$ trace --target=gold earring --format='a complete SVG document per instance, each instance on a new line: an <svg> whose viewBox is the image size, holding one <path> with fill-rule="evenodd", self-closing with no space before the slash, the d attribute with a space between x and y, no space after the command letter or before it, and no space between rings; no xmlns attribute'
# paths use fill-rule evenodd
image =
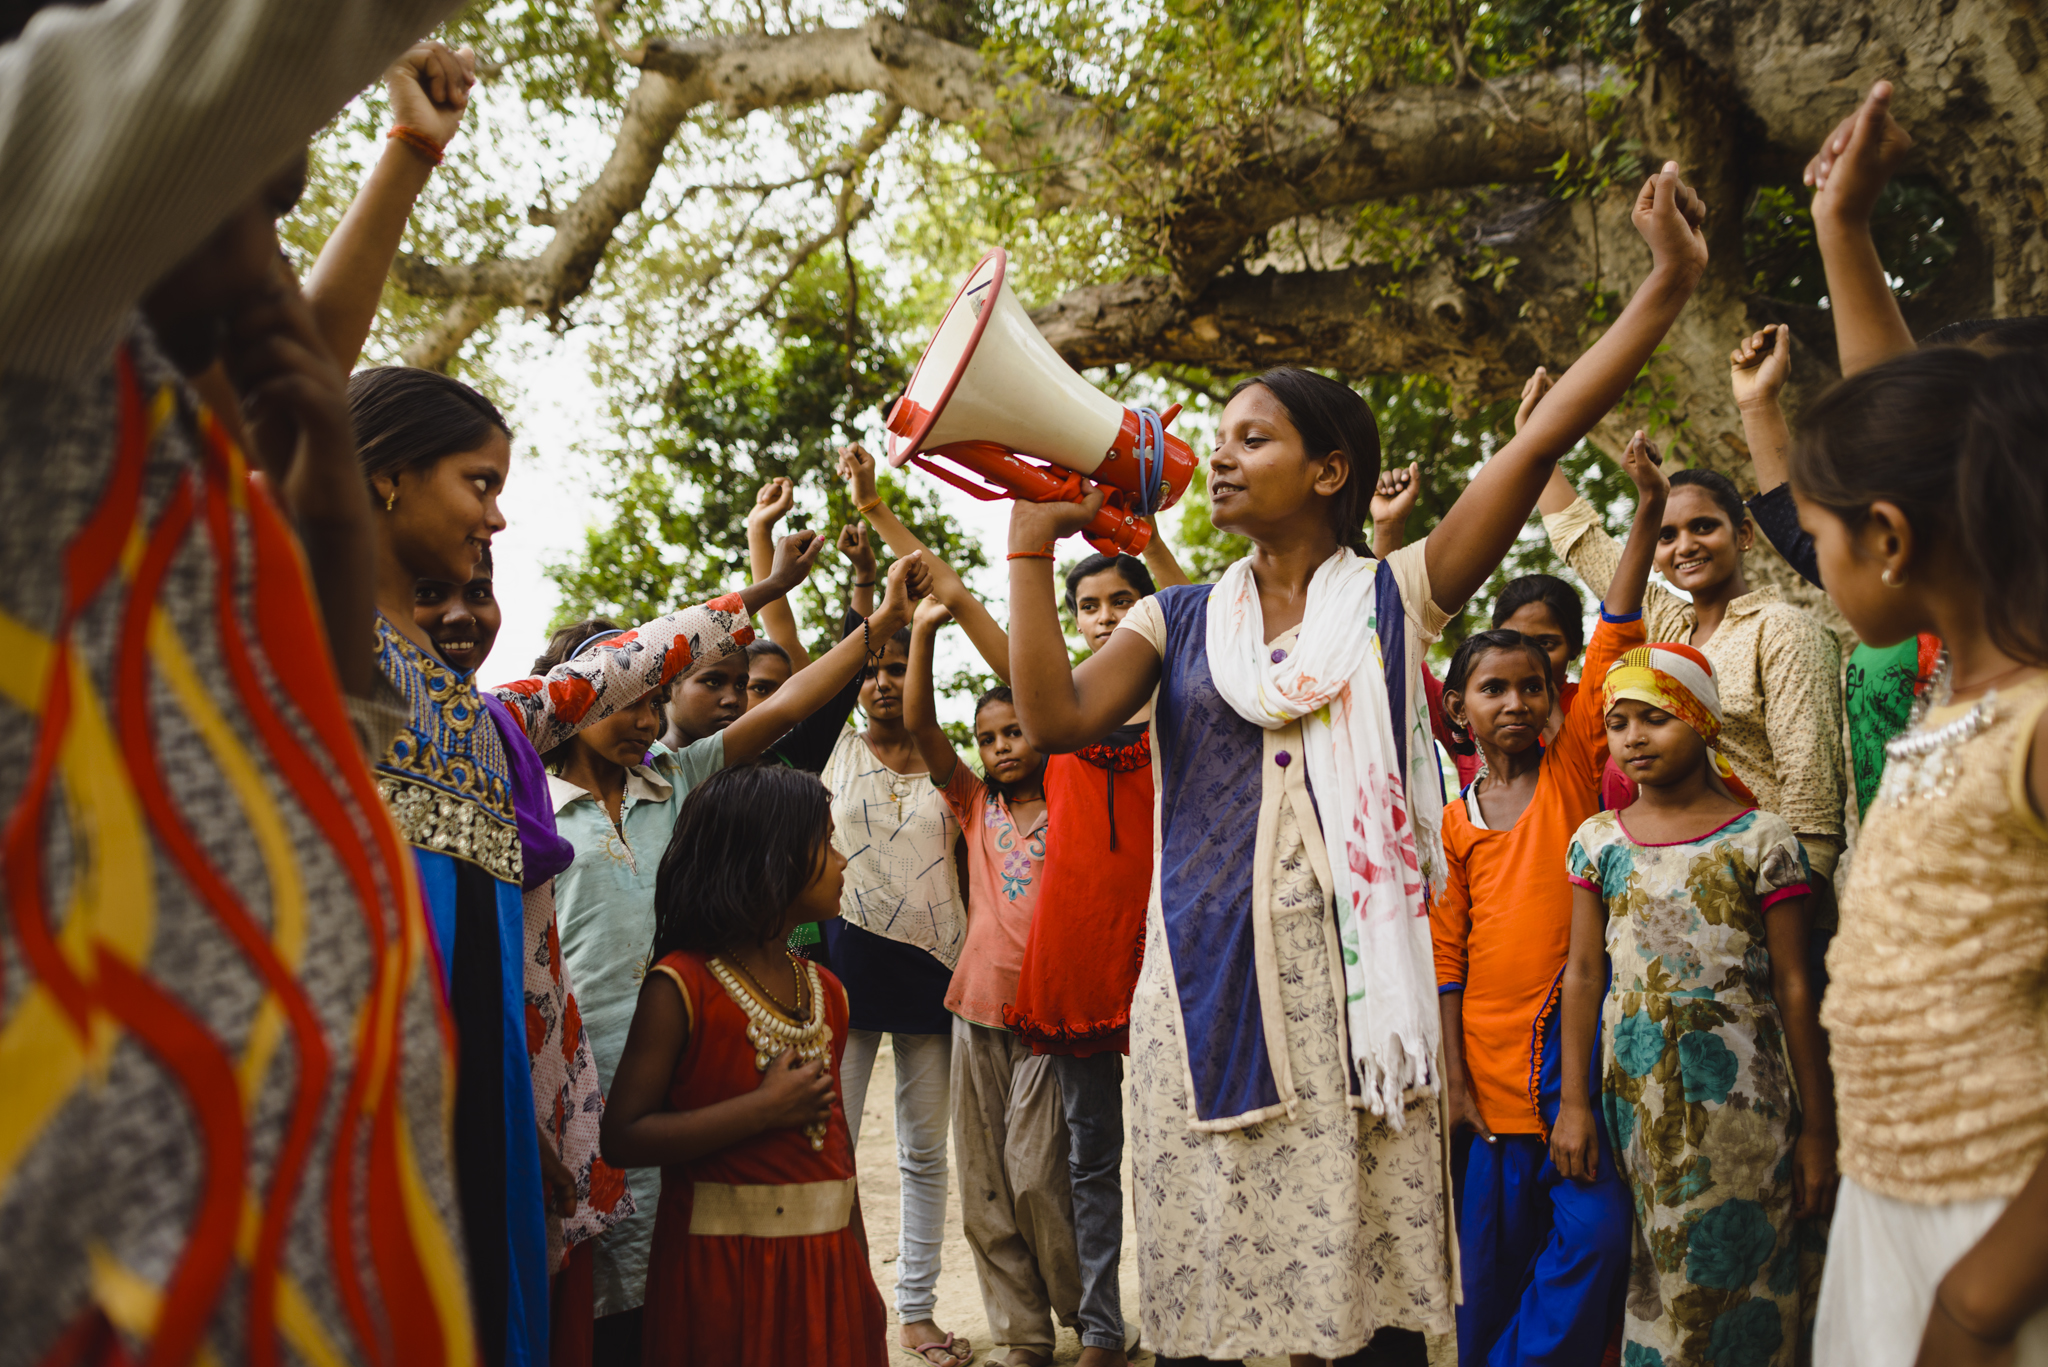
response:
<svg viewBox="0 0 2048 1367"><path fill-rule="evenodd" d="M387 513L394 510L396 497L395 487L388 496L384 506Z"/></svg>

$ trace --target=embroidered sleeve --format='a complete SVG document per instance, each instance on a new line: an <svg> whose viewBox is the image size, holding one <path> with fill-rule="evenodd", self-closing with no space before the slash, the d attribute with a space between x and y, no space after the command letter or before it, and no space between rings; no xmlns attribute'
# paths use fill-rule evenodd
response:
<svg viewBox="0 0 2048 1367"><path fill-rule="evenodd" d="M529 677L491 689L519 719L535 749L544 754L579 731L673 681L693 663L734 654L754 638L739 594L730 594L658 619L595 645L541 677Z"/></svg>
<svg viewBox="0 0 2048 1367"><path fill-rule="evenodd" d="M1569 882L1598 892L1603 891L1597 854L1599 847L1598 831L1592 820L1581 825L1569 845L1566 858L1566 871Z"/></svg>
<svg viewBox="0 0 2048 1367"><path fill-rule="evenodd" d="M1765 910L1787 898L1808 895L1811 891L1808 871L1802 846L1787 824L1772 814L1766 813L1760 816L1757 831L1759 842L1755 890Z"/></svg>
<svg viewBox="0 0 2048 1367"><path fill-rule="evenodd" d="M1842 831L1844 798L1839 650L1833 635L1801 610L1785 607L1768 610L1758 633L1758 676L1763 682L1763 721L1780 789L1773 809L1796 831L1813 835L1836 835Z"/></svg>
<svg viewBox="0 0 2048 1367"><path fill-rule="evenodd" d="M1622 546L1606 531L1594 506L1581 498L1559 513L1544 515L1543 522L1555 553L1568 564L1596 598L1604 598L1618 567ZM1689 604L1653 580L1646 585L1643 602L1648 642L1684 641L1690 638L1694 625Z"/></svg>

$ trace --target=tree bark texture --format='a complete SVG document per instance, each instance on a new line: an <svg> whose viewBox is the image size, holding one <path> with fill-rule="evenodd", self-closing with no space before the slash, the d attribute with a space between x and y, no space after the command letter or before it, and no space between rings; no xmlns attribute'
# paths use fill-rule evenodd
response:
<svg viewBox="0 0 2048 1367"><path fill-rule="evenodd" d="M1533 366L1567 367L1647 269L1648 257L1628 222L1633 173L1599 192L1561 199L1548 167L1610 131L1637 142L1647 163L1676 158L1709 204L1710 272L1650 372L1653 418L1689 459L1747 478L1746 450L1727 384L1726 355L1742 334L1767 322L1792 321L1803 348L1788 407L1833 379L1826 314L1753 295L1742 249L1741 213L1757 185L1787 183L1876 78L1896 83L1894 107L1918 144L1907 170L1931 177L1964 211L1963 248L1940 282L1907 310L1917 332L1962 317L2047 312L2048 25L2034 0L1698 0L1667 26L1647 4L1635 64L1626 77L1573 61L1488 82L1369 91L1336 108L1277 108L1235 146L1232 161L1153 211L1168 273L1081 288L1039 306L1033 318L1075 366L1175 363L1229 373L1298 362L1354 374L1431 372L1473 404L1513 395ZM441 366L501 307L554 318L586 288L613 237L640 205L683 119L708 107L729 118L863 91L967 130L993 168L1032 173L1042 206L1131 211L1142 199L1129 146L1089 103L991 63L936 21L923 28L879 13L857 28L654 40L626 57L640 68L608 164L556 220L554 240L532 259L440 264L405 258L394 271L402 287L450 302L443 325L407 358ZM1381 262L1337 249L1361 206L1410 198L1469 207L1422 250ZM1585 118L1588 91L1601 85L1631 91L1601 130ZM1626 405L1594 438L1612 450L1646 417Z"/></svg>

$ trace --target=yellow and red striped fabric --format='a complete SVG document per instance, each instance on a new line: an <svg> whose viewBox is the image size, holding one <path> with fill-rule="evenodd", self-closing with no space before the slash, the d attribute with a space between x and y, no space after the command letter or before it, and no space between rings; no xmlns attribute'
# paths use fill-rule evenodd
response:
<svg viewBox="0 0 2048 1367"><path fill-rule="evenodd" d="M138 329L105 370L71 385L0 385L0 582L0 1224L0 1362L473 1363L474 1357L447 1129L452 1057L410 856L380 802L336 679L296 538L230 442Z"/></svg>

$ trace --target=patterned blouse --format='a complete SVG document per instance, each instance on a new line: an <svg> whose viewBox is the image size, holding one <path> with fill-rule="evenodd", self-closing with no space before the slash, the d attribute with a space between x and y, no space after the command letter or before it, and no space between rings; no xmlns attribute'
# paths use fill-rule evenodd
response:
<svg viewBox="0 0 2048 1367"><path fill-rule="evenodd" d="M1714 668L1725 719L1718 745L1763 809L1780 814L1801 836L1832 836L1836 841L1804 841L1814 872L1829 875L1840 850L1846 784L1843 752L1840 649L1834 637L1810 614L1782 601L1772 585L1734 599L1721 626L1701 649ZM1563 511L1543 518L1554 549L1596 594L1604 595L1618 564L1621 547L1602 527L1595 509L1582 498ZM1698 620L1692 604L1653 582L1647 589L1644 602L1649 642L1689 642Z"/></svg>

